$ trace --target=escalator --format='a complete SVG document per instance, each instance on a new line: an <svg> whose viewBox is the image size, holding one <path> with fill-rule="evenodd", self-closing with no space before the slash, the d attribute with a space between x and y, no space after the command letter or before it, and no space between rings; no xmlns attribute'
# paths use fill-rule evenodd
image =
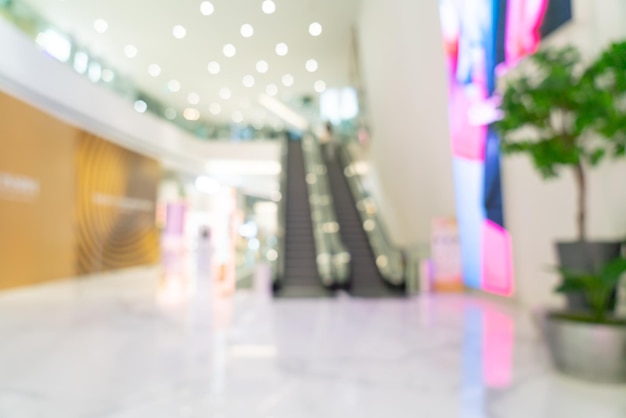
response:
<svg viewBox="0 0 626 418"><path fill-rule="evenodd" d="M311 212L307 188L304 157L301 141L289 140L287 144L286 206L285 210L284 273L276 292L277 297L325 297L330 296L334 293L323 285L319 275L316 260L316 252Z"/></svg>
<svg viewBox="0 0 626 418"><path fill-rule="evenodd" d="M352 273L351 285L349 291L353 296L362 297L390 297L405 296L403 287L390 285L382 276L376 263L376 258L364 229L363 224L347 179L344 173L344 165L340 159L340 154L333 158L325 158L331 187L332 197L335 203L335 209L340 228L341 238L351 255L352 259L351 263Z"/></svg>

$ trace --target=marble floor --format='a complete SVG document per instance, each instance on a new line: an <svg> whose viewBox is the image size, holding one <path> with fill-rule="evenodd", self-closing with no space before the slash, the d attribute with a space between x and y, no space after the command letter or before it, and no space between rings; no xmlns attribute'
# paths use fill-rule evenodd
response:
<svg viewBox="0 0 626 418"><path fill-rule="evenodd" d="M582 383L553 373L535 328L527 313L493 300L465 295L445 295L396 300L362 300L350 298L272 301L260 273L253 289L233 292L230 287L213 284L208 275L165 274L160 268L140 269L0 293L0 418L147 418L202 417L218 418L401 417L452 418L626 418L626 388Z"/></svg>

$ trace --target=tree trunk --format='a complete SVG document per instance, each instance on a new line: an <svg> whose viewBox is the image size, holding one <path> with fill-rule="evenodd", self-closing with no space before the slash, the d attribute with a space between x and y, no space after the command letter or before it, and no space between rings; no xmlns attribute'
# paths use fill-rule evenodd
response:
<svg viewBox="0 0 626 418"><path fill-rule="evenodd" d="M581 161L575 167L574 172L576 181L578 198L577 201L577 225L578 241L585 242L587 238L586 223L586 181L584 168Z"/></svg>

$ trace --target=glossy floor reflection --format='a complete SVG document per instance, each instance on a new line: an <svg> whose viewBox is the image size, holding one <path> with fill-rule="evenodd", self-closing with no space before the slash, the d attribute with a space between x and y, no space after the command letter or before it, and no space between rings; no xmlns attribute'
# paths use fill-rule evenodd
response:
<svg viewBox="0 0 626 418"><path fill-rule="evenodd" d="M260 285L256 290L232 292L228 283L211 280L208 274L195 274L194 269L174 261L166 269L141 269L0 294L0 417L119 418L228 417L298 418L317 417L539 418L626 418L626 387L587 385L552 373L528 315L497 303L469 296L442 296L401 300L361 300L341 297L333 300L272 300Z"/></svg>

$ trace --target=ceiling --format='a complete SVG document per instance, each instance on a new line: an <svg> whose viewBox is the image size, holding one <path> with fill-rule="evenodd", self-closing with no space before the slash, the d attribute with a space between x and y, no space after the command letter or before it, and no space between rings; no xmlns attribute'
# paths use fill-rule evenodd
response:
<svg viewBox="0 0 626 418"><path fill-rule="evenodd" d="M349 77L352 37L360 0L274 0L275 12L269 15L262 11L263 0L210 0L214 10L210 16L201 13L201 0L24 0L45 18L70 35L92 55L132 80L145 92L176 110L179 118L187 107L198 109L201 120L216 123L239 121L261 125L274 119L258 100L273 83L277 88L276 98L283 101L305 94L315 94L314 85L320 79L329 87L350 85ZM309 34L309 24L319 22L322 26L322 34L316 37ZM181 24L187 31L183 39L174 38L173 28ZM223 47L227 44L235 45L236 56L229 58L224 55ZM240 33L243 24L252 25L255 34L247 38ZM288 54L279 57L275 46L282 42L288 45ZM311 59L318 61L318 69L314 72L307 71L304 64ZM95 30L95 22L99 19L105 20L107 28L103 34ZM220 72L212 75L207 69L211 60L220 64ZM125 55L126 45L134 45L138 51L134 59ZM282 81L284 74L292 74L294 81L293 87L285 87ZM256 68L259 60L265 60L268 65L267 73L259 73ZM256 83L251 87L244 87L243 80L246 75L251 75ZM161 70L158 76L149 75L149 66L157 64ZM172 92L168 87L171 80L180 82L180 91ZM219 95L224 87L233 93L228 100ZM195 92L199 98L198 104L190 103L188 96Z"/></svg>

